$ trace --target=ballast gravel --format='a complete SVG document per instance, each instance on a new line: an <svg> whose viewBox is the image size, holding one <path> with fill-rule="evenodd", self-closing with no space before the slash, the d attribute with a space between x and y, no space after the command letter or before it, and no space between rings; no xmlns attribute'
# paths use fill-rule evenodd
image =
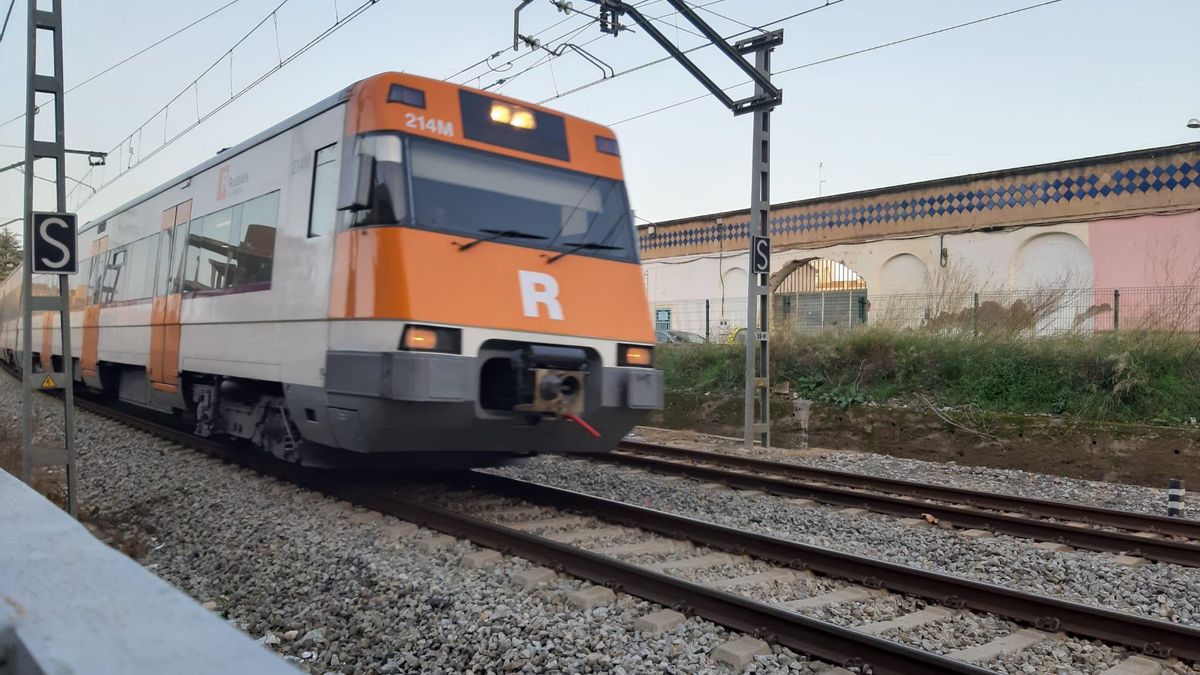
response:
<svg viewBox="0 0 1200 675"><path fill-rule="evenodd" d="M894 619L900 616L914 612L922 607L919 601L904 596L888 594L882 597L858 601L853 601L804 609L801 613L812 618L848 627Z"/></svg>
<svg viewBox="0 0 1200 675"><path fill-rule="evenodd" d="M1058 673L1101 672L1118 664L1134 654L1126 650L1106 645L1067 639L1045 641L979 665L992 670L1003 673L1024 675L1030 673Z"/></svg>
<svg viewBox="0 0 1200 675"><path fill-rule="evenodd" d="M1165 513L1167 502L1166 485L1159 488L1070 478L1014 469L1004 469L902 458L882 454L825 450L795 451L778 448L754 448L753 457L822 469L842 471L886 478L900 478L911 481L1054 501L1073 502L1097 507L1161 515ZM688 432L641 428L630 438L669 443L681 441L686 447L730 454L744 454L740 440ZM1185 500L1183 517L1200 518L1200 510Z"/></svg>
<svg viewBox="0 0 1200 675"><path fill-rule="evenodd" d="M140 540L143 565L307 672L320 674L540 672L579 673L683 673L728 671L708 655L716 647L737 636L712 623L692 618L660 636L636 631L635 619L662 608L621 593L615 603L584 612L574 609L565 599L582 582L562 577L532 592L515 588L510 578L532 565L509 555L495 566L473 571L460 566L463 555L480 549L462 540L433 553L421 553L419 541L433 533L422 530L403 538L403 524L212 459L83 411L76 414L81 515L100 535ZM776 647L742 671L759 673L816 672L830 667ZM34 398L42 430L61 426L58 402ZM19 410L20 390L15 380L0 377L0 410Z"/></svg>
<svg viewBox="0 0 1200 675"><path fill-rule="evenodd" d="M585 460L540 457L523 465L492 470L499 473L571 489L748 530L851 553L1011 587L1164 620L1200 627L1200 569L1157 563L1132 568L1116 564L1110 554L1078 550L1053 554L1035 547L1033 541L1003 535L974 539L963 538L958 531L929 526L906 527L893 517L867 513L847 513L823 505L799 506L777 496L702 486L693 480L666 480L661 476Z"/></svg>

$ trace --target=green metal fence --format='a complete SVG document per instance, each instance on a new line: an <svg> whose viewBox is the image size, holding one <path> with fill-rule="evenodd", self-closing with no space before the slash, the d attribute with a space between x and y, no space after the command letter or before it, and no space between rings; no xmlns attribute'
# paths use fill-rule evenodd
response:
<svg viewBox="0 0 1200 675"><path fill-rule="evenodd" d="M775 331L807 335L839 333L867 325L951 335L1007 335L1017 337L1032 337L1072 333L1089 334L1122 331L1158 331L1200 333L1200 287L1192 286L1118 288L1049 288L1002 291L965 291L930 294L872 294L866 289L842 290L802 293L775 293L772 298L772 325ZM746 322L746 299L740 297L651 302L657 329L692 332L712 342L732 341Z"/></svg>

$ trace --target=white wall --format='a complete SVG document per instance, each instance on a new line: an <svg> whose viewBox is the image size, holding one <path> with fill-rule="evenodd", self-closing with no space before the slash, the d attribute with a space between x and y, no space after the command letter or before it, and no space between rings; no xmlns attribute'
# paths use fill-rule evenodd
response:
<svg viewBox="0 0 1200 675"><path fill-rule="evenodd" d="M839 245L824 248L780 250L772 255L772 269L779 269L790 261L816 257L838 260L865 278L870 298L892 295L937 293L949 286L985 291L1034 289L1068 280L1074 287L1091 288L1094 277L1086 223L1020 228L995 232L974 232ZM709 299L710 325L715 327L723 316L730 325L744 325L746 289L746 251L647 260L642 264L651 308L672 308L673 327L693 331L703 327L704 299ZM940 255L943 246L947 252L944 265ZM873 313L882 307L872 305Z"/></svg>

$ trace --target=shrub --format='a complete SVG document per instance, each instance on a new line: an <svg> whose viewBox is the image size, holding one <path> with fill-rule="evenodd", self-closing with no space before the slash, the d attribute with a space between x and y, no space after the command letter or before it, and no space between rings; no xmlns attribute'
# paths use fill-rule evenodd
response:
<svg viewBox="0 0 1200 675"><path fill-rule="evenodd" d="M1067 415L1096 420L1180 424L1200 416L1200 339L1189 334L1131 333L1022 339L1005 335L971 338L869 328L840 335L810 336L785 335L773 338L771 356L772 384L786 383L800 396L844 406L865 402L902 402L924 397L944 406L971 406L990 412ZM667 391L737 396L743 390L744 347L740 345L691 345L660 348L658 364L665 370Z"/></svg>

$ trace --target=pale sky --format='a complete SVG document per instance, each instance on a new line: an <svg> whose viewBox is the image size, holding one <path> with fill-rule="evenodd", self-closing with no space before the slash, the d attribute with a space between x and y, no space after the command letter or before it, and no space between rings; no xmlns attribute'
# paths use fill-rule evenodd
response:
<svg viewBox="0 0 1200 675"><path fill-rule="evenodd" d="M825 195L947 176L1199 140L1200 131L1185 128L1188 118L1200 115L1200 5L1193 0L1064 0L1046 7L777 76L786 98L774 116L773 202L817 196L817 162L824 162ZM478 66L453 80L483 86L530 66L545 53L510 52L514 0L381 1L166 149L102 190L78 211L84 220L108 211L360 78L392 69L443 79L499 50L494 66L520 56L505 73ZM617 125L633 207L642 219L661 220L746 207L749 195L750 118L734 116L710 97ZM66 96L67 147L109 151L181 91L278 5L281 0L239 0L215 16ZM1037 0L846 0L784 23L785 42L773 55L776 71L1033 4ZM66 0L65 78L69 88L230 0L158 1L152 0ZM358 5L363 0L290 0L234 53L232 75L227 59L169 109L171 134L228 97L231 74L235 92ZM547 106L607 124L700 95L705 91L677 64L667 61L551 101ZM547 40L581 29L572 40L618 72L666 55L643 31L604 37L586 17L576 16L540 35ZM499 88L504 94L536 103L600 77L601 70L569 51ZM0 50L0 123L23 112L26 0L19 0ZM824 3L820 0L719 0L708 9L755 26ZM663 0L646 0L644 13L663 17L660 28L685 48L701 43ZM0 223L21 214L21 173L0 172ZM536 33L565 18L548 0L535 0L522 13L522 33ZM20 160L24 128L21 120L0 127L0 166ZM726 87L745 79L710 48L693 56ZM163 134L162 118L136 142L138 152L149 152ZM736 23L701 10L701 15L725 36L745 29ZM87 160L71 158L67 174L83 179ZM573 0L574 8L596 13L589 0Z"/></svg>

